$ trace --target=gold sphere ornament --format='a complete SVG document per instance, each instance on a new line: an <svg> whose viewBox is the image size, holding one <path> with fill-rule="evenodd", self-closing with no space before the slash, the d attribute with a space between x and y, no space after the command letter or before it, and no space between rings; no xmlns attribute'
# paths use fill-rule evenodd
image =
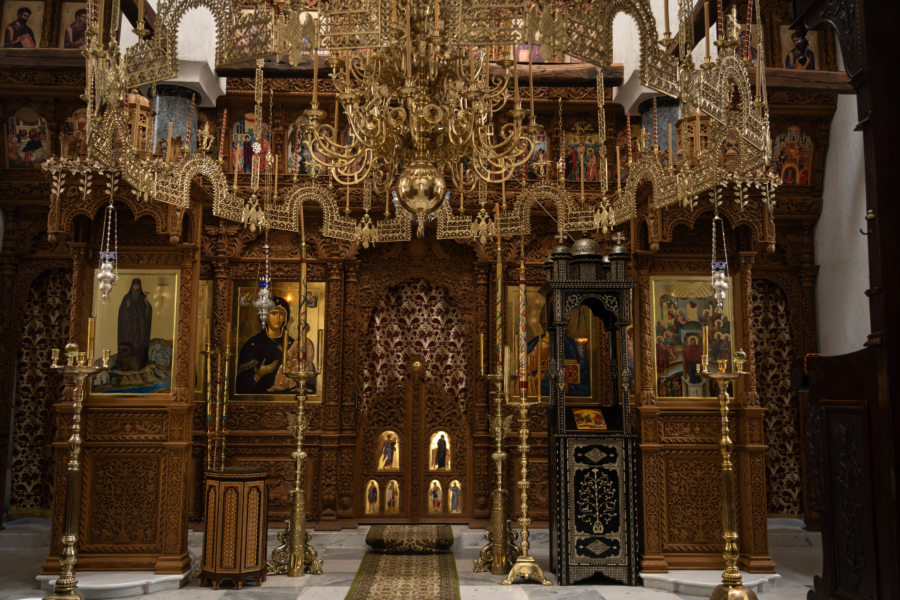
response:
<svg viewBox="0 0 900 600"><path fill-rule="evenodd" d="M418 221L417 237L424 238L424 222L425 216L435 210L444 199L446 191L446 182L443 176L437 168L425 160L416 160L404 169L398 180L397 189L397 195L400 203L406 210L415 215Z"/></svg>

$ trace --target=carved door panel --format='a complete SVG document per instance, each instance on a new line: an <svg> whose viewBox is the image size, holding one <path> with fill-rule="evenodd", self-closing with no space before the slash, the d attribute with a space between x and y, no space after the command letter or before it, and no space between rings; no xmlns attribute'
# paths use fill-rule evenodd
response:
<svg viewBox="0 0 900 600"><path fill-rule="evenodd" d="M465 521L468 514L466 458L466 428L455 400L445 397L436 387L425 382L414 370L404 386L402 396L384 397L373 400L363 424L359 457L362 496L357 503L360 519L365 522L401 522L405 523Z"/></svg>
<svg viewBox="0 0 900 600"><path fill-rule="evenodd" d="M464 521L469 513L467 460L467 428L456 401L439 392L438 387L414 378L413 387L414 404L421 409L412 413L418 419L419 443L420 452L414 465L416 484L413 496L414 506L418 511L418 519L425 522L445 522Z"/></svg>

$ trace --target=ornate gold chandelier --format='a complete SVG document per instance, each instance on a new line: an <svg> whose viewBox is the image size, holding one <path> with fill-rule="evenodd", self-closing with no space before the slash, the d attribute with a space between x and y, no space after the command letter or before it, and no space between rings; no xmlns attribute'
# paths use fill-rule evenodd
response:
<svg viewBox="0 0 900 600"><path fill-rule="evenodd" d="M320 0L314 14L299 0L256 4L252 12L243 10L241 0L160 0L153 35L139 26L138 42L122 52L115 41L100 40L101 16L89 5L86 96L89 112L85 156L53 158L43 165L53 175L52 202L59 204L67 188L80 187L84 211L101 200L90 195L90 181L115 180L130 187L138 200L167 203L176 212L189 208L191 183L200 175L211 192L214 215L255 226L299 232L302 209L314 203L322 207L322 235L363 244L411 239L415 220L422 236L425 217L435 215L438 239L480 239L528 234L533 207L554 211L559 233L612 228L636 217L640 190L650 189L648 209L658 211L674 205L693 208L706 193L713 204L733 201L740 211L754 203L759 218L770 219L778 179L767 169L771 152L764 76L749 57L749 22L760 20L759 3L743 25L733 15L718 14L717 56L696 67L691 57L694 42L691 0L678 0L679 34L659 36L649 1L557 3L553 1L437 0ZM261 122L265 59L287 60L295 66L310 56L314 75L311 107L297 120L315 171L346 187L362 184L362 214L340 205L332 187L320 185L318 177L287 179L267 171L261 181L260 161L254 159L248 192L230 180L220 138L218 158L209 130L196 132L203 144L152 143L153 120L126 91L177 76L176 33L184 12L202 6L210 10L217 28L216 67L256 62L255 115ZM672 132L679 152L662 149L656 127L633 156L629 145L626 179L620 174L614 186L602 167L600 185L571 194L564 178L543 167L541 181L520 186L506 203L508 183L531 156L537 132L529 50L528 109L524 109L514 48L540 43L542 52L571 56L598 67L598 138L605 140L603 72L612 62L612 24L620 11L632 15L640 35L640 83L680 102L680 118ZM319 56L326 56L336 100L332 116L319 107ZM489 185L500 183L504 200L491 210L487 203ZM385 218L370 215L375 194L385 196ZM110 31L118 29L119 7L114 1ZM601 165L614 162L603 147L599 152ZM445 200L452 191L459 195L458 209ZM391 191L402 208L388 211ZM756 61L764 65L760 40Z"/></svg>
<svg viewBox="0 0 900 600"><path fill-rule="evenodd" d="M396 180L397 201L418 219L418 236L423 237L425 215L439 207L447 192L446 172L457 190L473 191L478 179L488 183L503 183L531 157L538 128L533 115L522 109L516 62L509 56L496 61L500 72L490 73L491 61L484 48L461 44L441 18L439 1L431 5L413 0L393 0L389 22L372 47L351 43L332 48L336 55L328 59L339 104L347 121L346 140L340 140L339 113L335 114L335 125L324 122L326 114L319 108L316 82L311 107L305 111L304 143L317 165L329 169L337 183L354 186L370 177L376 193L389 190ZM328 41L353 39L352 27L341 31L339 24L352 23L351 12L337 9L323 23ZM318 46L313 45L314 79L318 76ZM506 118L504 123L495 122L500 113Z"/></svg>

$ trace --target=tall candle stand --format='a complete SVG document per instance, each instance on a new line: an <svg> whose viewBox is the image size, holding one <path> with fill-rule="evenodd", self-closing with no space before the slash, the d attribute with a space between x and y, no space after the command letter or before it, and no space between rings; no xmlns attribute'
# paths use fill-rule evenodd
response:
<svg viewBox="0 0 900 600"><path fill-rule="evenodd" d="M495 437L496 449L491 457L495 464L496 472L496 487L492 493L491 526L485 533L486 543L482 548L479 555L474 561L474 572L490 572L496 575L506 574L510 565L518 558L519 550L515 543L517 535L510 526L506 511L507 492L503 487L503 464L507 456L503 449L502 443L510 428L511 416L503 417L504 387L504 373L499 368L497 373L488 374L486 378L494 388L494 415L490 421L492 431Z"/></svg>
<svg viewBox="0 0 900 600"><path fill-rule="evenodd" d="M220 369L218 375L217 390L221 391L220 397L217 403L217 409L218 419L216 424L215 439L215 448L218 458L214 453L213 462L213 468L222 471L225 467L225 451L227 431L228 407L228 402L230 391L230 383L229 374L231 366L232 354L230 343L230 332L226 332L226 346L224 354L225 360L224 369L221 369L221 361L219 364Z"/></svg>
<svg viewBox="0 0 900 600"><path fill-rule="evenodd" d="M520 489L520 516L518 520L521 528L521 552L502 584L511 584L520 578L527 580L533 580L545 585L553 584L546 578L536 560L529 555L528 528L531 520L528 516L528 489L529 483L527 475L527 457L529 449L528 439L530 434L528 412L529 407L539 402L537 401L531 402L527 400L526 390L520 387L521 393L520 401L516 403L519 411L519 429L520 443L518 447L521 457L521 480L516 484Z"/></svg>
<svg viewBox="0 0 900 600"><path fill-rule="evenodd" d="M222 362L223 352L212 349L211 343L207 341L205 350L200 352L205 355L207 376L206 395L206 434L207 438L206 459L206 471L222 471L225 467L225 451L227 431L228 405L228 400L230 393L230 382L228 374L231 368L232 353L230 345L230 332L226 331L226 348L224 352L224 369ZM212 365L215 360L217 376L213 377Z"/></svg>
<svg viewBox="0 0 900 600"><path fill-rule="evenodd" d="M108 368L109 350L104 350L102 365L91 365L93 340L88 340L88 353L81 351L76 343L70 341L65 348L66 364L59 364L59 348L52 349L52 358L51 369L59 371L74 382L73 397L73 412L70 437L68 441L69 456L66 475L67 479L65 512L60 559L60 574L55 583L54 592L43 600L83 600L77 589L77 579L75 575L75 566L77 561L76 544L78 540L79 520L81 509L81 489L82 485L80 455L82 440L80 435L81 423L81 413L84 396L84 388L87 378Z"/></svg>
<svg viewBox="0 0 900 600"><path fill-rule="evenodd" d="M272 551L272 559L267 566L267 574L286 574L290 577L299 577L305 573L321 574L323 569L322 560L317 558L317 551L308 543L312 535L305 528L305 487L303 483L303 465L308 455L303 449L303 437L309 425L310 415L304 411L307 398L306 383L316 376L316 372L303 370L285 372L284 375L298 383L297 402L297 414L292 420L291 427L295 435L295 448L291 455L295 462L295 470L294 487L290 493L292 501L290 519L286 521L286 529L278 534L278 538L283 544ZM320 369L321 365L322 348L320 344L317 355ZM304 363L297 368L305 368Z"/></svg>
<svg viewBox="0 0 900 600"><path fill-rule="evenodd" d="M757 600L756 594L750 589L744 586L737 566L738 554L738 536L734 506L734 472L731 457L733 445L729 432L728 413L728 403L730 399L727 386L747 373L742 368L747 357L741 349L734 353L735 372L726 372L727 360L717 360L717 371L708 370L708 355L702 357L702 374L714 382L717 388L721 417L721 435L720 446L723 459L721 476L722 488L722 500L723 534L725 545L723 556L727 564L722 576L722 583L713 590L709 600Z"/></svg>

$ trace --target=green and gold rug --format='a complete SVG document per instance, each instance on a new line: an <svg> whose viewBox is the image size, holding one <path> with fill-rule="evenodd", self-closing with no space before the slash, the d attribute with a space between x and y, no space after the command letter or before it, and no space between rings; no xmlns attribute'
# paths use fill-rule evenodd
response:
<svg viewBox="0 0 900 600"><path fill-rule="evenodd" d="M453 542L452 528L448 525L373 525L366 536L366 543L372 548L372 552L383 554L432 554L448 552Z"/></svg>
<svg viewBox="0 0 900 600"><path fill-rule="evenodd" d="M378 554L369 552L365 555L349 592L345 600L460 600L459 584L454 555L450 553L440 554L408 554L404 555Z"/></svg>
<svg viewBox="0 0 900 600"><path fill-rule="evenodd" d="M372 550L364 556L351 588L345 600L460 600L459 584L454 555L449 551L453 541L452 531L449 525L377 525L371 527L365 540Z"/></svg>

